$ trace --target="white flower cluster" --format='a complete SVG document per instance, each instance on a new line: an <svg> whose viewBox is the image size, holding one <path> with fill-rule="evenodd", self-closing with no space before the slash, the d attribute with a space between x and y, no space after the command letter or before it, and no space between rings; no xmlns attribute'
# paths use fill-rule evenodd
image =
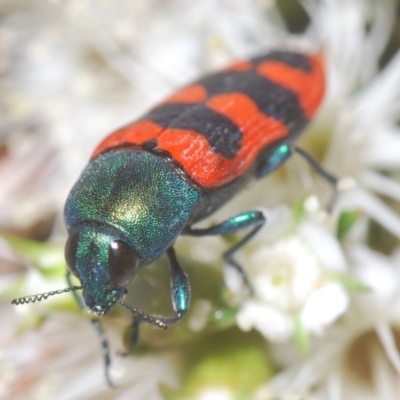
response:
<svg viewBox="0 0 400 400"><path fill-rule="evenodd" d="M340 177L353 179L357 185L339 191L333 200L333 190L296 155L285 167L239 199L241 211L255 207L266 209L267 225L235 256L245 270L254 291L251 295L233 268L224 268L230 303L237 308L236 322L241 331L256 330L263 336L279 372L254 391L253 400L308 400L400 399L400 221L398 203L400 199L400 52L395 53L382 71L379 65L396 20L396 0L304 0L300 3L311 19L303 34L291 34L275 2L251 0L210 0L192 3L183 0L117 1L70 0L66 1L16 0L4 3L0 23L0 88L5 95L0 100L0 109L4 115L0 122L0 227L25 228L50 213L57 213L59 222L68 188L78 175L101 136L131 120L174 89L209 70L216 69L234 58L244 58L270 48L287 47L322 53L327 71L327 98L302 143L323 162L324 168ZM20 320L2 304L0 318L8 324L0 338L0 398L110 398L104 387L98 356L98 344L84 334L78 316L48 324L42 331L48 346L43 349L33 332L17 339ZM113 398L161 399L158 382L179 386L179 371L174 368L173 356L160 355L126 359L130 382L116 391ZM207 240L196 242L189 251L213 265L223 250L222 240L213 241L213 249ZM201 390L198 399L236 399L229 389L214 387ZM338 222L345 212L357 214L345 236L338 239ZM0 263L11 258L6 243L0 242ZM391 236L394 240L386 254L378 245ZM372 236L371 220L380 227L377 238ZM2 278L1 288L8 288L10 281ZM304 195L300 215L295 211Z"/></svg>
<svg viewBox="0 0 400 400"><path fill-rule="evenodd" d="M288 207L280 207L271 213L266 212L267 225L245 249L241 258L241 263L246 266L246 272L255 294L241 301L240 310L237 316L238 326L245 330L249 330L254 327L271 341L285 341L294 335L296 327L317 334L322 334L325 327L333 322L346 311L349 303L349 296L337 280L339 275L346 273L347 267L343 253L334 232L330 232L326 227L310 218L296 224L293 214ZM235 291L236 277L232 277L232 268L226 267L226 280L228 287ZM313 203L312 197L308 202Z"/></svg>

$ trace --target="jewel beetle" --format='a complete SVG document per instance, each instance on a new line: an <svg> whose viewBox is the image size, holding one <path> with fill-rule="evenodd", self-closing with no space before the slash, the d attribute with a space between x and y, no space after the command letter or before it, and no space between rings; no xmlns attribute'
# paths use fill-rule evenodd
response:
<svg viewBox="0 0 400 400"><path fill-rule="evenodd" d="M237 269L248 284L243 268L233 259L234 254L253 237L266 221L261 211L245 211L209 228L197 229L194 224L212 214L246 186L250 180L261 178L276 169L295 152L300 153L322 176L335 185L336 178L322 169L311 156L293 144L316 112L323 98L325 82L323 65L320 56L289 51L273 51L254 58L237 62L222 71L204 77L180 90L152 109L138 120L116 131L104 139L94 151L89 163L68 196L65 207L65 221L69 236L65 248L66 261L70 272L67 276L70 288L14 300L14 305L37 301L52 295L72 291L81 306L100 316L106 314L118 303L130 309L133 314L134 337L132 343L136 342L139 323L145 321L163 328L180 320L190 308L190 284L186 274L180 265L173 246L179 235L203 236L229 234L250 228L248 233L223 256L229 265ZM139 270L150 264L164 253L168 256L171 272L171 288L174 316L155 317L136 309L122 301L128 283ZM102 347L106 365L106 376L109 383L108 366L110 362L108 347L98 319L94 318L92 323L102 339ZM71 286L70 273L79 279L81 286ZM83 298L75 292L82 288Z"/></svg>

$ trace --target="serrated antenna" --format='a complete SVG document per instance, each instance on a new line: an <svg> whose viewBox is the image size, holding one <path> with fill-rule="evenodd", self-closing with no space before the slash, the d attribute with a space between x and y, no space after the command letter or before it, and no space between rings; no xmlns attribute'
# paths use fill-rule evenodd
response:
<svg viewBox="0 0 400 400"><path fill-rule="evenodd" d="M139 309L137 309L122 301L118 301L118 303L128 309L134 314L138 316L141 321L144 321L156 326L159 328L163 329L167 329L167 325L158 318L146 313Z"/></svg>
<svg viewBox="0 0 400 400"><path fill-rule="evenodd" d="M33 295L23 297L12 300L11 304L16 305L20 305L38 302L44 300L45 300L49 297L52 296L82 289L82 287L80 286L72 286L67 288L49 292Z"/></svg>

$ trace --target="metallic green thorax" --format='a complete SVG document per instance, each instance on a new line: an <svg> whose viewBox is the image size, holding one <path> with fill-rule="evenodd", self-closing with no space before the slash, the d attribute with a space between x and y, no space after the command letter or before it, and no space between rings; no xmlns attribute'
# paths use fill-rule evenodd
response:
<svg viewBox="0 0 400 400"><path fill-rule="evenodd" d="M179 176L169 164L160 157L144 151L121 150L103 154L91 162L84 171L82 175L71 191L66 203L65 212L65 219L67 228L70 233L81 228L77 226L87 222L94 222L103 225L111 226L121 233L121 237L128 240L135 250L143 259L143 266L156 259L170 247L185 226L199 197L199 193L188 183Z"/></svg>

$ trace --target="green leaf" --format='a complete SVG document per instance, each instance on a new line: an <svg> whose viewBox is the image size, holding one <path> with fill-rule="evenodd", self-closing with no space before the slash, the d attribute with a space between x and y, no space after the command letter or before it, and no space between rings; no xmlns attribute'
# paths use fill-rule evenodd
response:
<svg viewBox="0 0 400 400"><path fill-rule="evenodd" d="M310 346L309 335L301 321L300 316L296 316L294 320L294 341L297 348L299 352L302 356L306 356L309 354L310 350Z"/></svg>
<svg viewBox="0 0 400 400"><path fill-rule="evenodd" d="M161 396L162 396L164 400L181 400L184 398L180 395L179 395L176 389L172 388L165 384L160 384L159 387Z"/></svg>
<svg viewBox="0 0 400 400"><path fill-rule="evenodd" d="M208 390L220 390L229 393L231 399L240 400L248 399L254 390L273 376L275 369L268 353L265 339L256 332L244 333L235 327L224 331L220 331L203 337L199 340L189 344L182 349L184 356L181 367L182 373L182 387L178 392L182 397L170 397L168 400L197 398L202 393Z"/></svg>
<svg viewBox="0 0 400 400"><path fill-rule="evenodd" d="M38 242L17 237L17 236L7 234L2 236L15 252L30 262L33 266L37 267L43 275L50 278L53 277L58 277L65 273L64 246L60 244L51 244L42 242Z"/></svg>
<svg viewBox="0 0 400 400"><path fill-rule="evenodd" d="M11 298L12 299L18 297L21 293L21 288L25 283L25 277L21 276L18 277L14 279L3 288L0 293L0 302L9 302Z"/></svg>
<svg viewBox="0 0 400 400"><path fill-rule="evenodd" d="M228 244L235 244L238 240L238 235L235 233L230 233L232 234L228 234L222 235L222 239Z"/></svg>
<svg viewBox="0 0 400 400"><path fill-rule="evenodd" d="M238 311L236 308L224 308L220 307L219 309L214 312L214 317L210 325L210 327L222 328L230 327L234 325L236 320L236 315Z"/></svg>
<svg viewBox="0 0 400 400"><path fill-rule="evenodd" d="M306 212L305 209L305 202L307 198L307 196L303 196L299 201L295 203L293 207L292 206L293 217L296 222L300 222L304 217Z"/></svg>
<svg viewBox="0 0 400 400"><path fill-rule="evenodd" d="M332 277L332 281L333 280L337 282L344 288L348 291L351 292L367 292L371 290L368 286L361 282L357 279L347 274L337 274Z"/></svg>
<svg viewBox="0 0 400 400"><path fill-rule="evenodd" d="M336 235L340 241L347 234L357 220L360 214L357 210L351 210L353 211L348 211L341 213L338 222Z"/></svg>
<svg viewBox="0 0 400 400"><path fill-rule="evenodd" d="M33 330L39 329L42 325L46 322L47 318L45 315L43 315L35 313L29 313L25 315L24 314L24 318L20 318L18 326L16 333L18 335L22 335Z"/></svg>
<svg viewBox="0 0 400 400"><path fill-rule="evenodd" d="M240 390L234 395L233 400L244 400L248 399L250 394L250 390L247 388L243 388Z"/></svg>

